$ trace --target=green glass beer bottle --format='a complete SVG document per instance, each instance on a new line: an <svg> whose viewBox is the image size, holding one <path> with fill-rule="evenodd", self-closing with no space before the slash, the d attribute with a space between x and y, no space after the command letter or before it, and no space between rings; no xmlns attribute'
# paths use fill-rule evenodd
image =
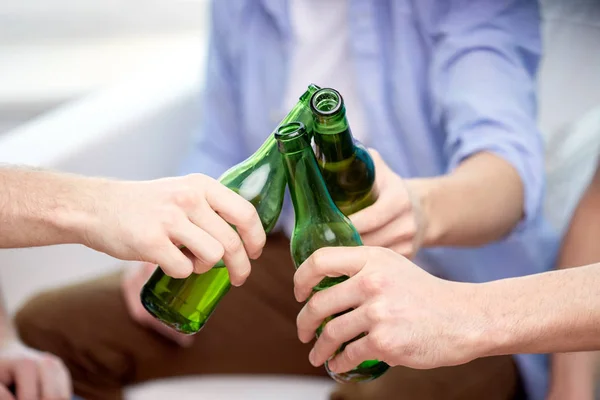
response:
<svg viewBox="0 0 600 400"><path fill-rule="evenodd" d="M375 170L373 161L368 152L362 144L354 139L346 116L346 112L342 96L336 90L329 88L322 88L313 94L311 101L311 109L313 113L313 134L315 147L314 151L324 179L333 200L341 211L347 216L352 214L374 203L377 198L373 187L375 179Z"/></svg>
<svg viewBox="0 0 600 400"><path fill-rule="evenodd" d="M287 176L288 185L295 213L295 224L291 239L291 253L296 269L316 250L323 247L340 246L361 246L362 242L360 236L347 217L340 211L331 198L320 171L305 128L301 122L293 122L280 127L275 134L278 144L278 148L282 155ZM326 370L332 378L339 382L363 382L375 379L385 373L389 367L386 363L375 360L369 360L362 363L353 370L340 374L331 373L326 363ZM325 278L315 287L313 292L325 289L346 280L347 276L333 278L329 277ZM316 332L318 337L325 324L340 314L327 318ZM342 352L347 342L337 350L336 354Z"/></svg>
<svg viewBox="0 0 600 400"><path fill-rule="evenodd" d="M193 274L183 279L176 279L164 274L159 266L141 290L141 301L147 311L160 321L181 333L194 334L202 328L220 301L230 289L231 285L228 272L222 260L208 272L201 274ZM286 180L281 158L273 132L256 152L246 160L226 171L219 181L252 203L256 209L266 232L270 232L275 225L282 209ZM294 107L282 121L280 125L293 121L300 121L312 126L312 115L309 104L311 96L320 88L311 84Z"/></svg>

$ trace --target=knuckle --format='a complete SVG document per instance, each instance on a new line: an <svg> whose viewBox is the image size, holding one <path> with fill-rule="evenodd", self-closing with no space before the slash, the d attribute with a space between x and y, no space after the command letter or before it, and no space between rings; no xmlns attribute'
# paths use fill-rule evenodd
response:
<svg viewBox="0 0 600 400"><path fill-rule="evenodd" d="M393 338L389 335L379 332L375 332L368 335L370 337L370 341L373 349L379 354L390 354L394 349L394 343Z"/></svg>
<svg viewBox="0 0 600 400"><path fill-rule="evenodd" d="M311 298L306 305L308 313L313 316L318 315L322 307L321 304L321 299L322 297L319 292L316 292Z"/></svg>
<svg viewBox="0 0 600 400"><path fill-rule="evenodd" d="M44 359L47 364L52 368L54 369L58 369L62 368L63 364L62 360L56 356L50 353L45 353L44 355Z"/></svg>
<svg viewBox="0 0 600 400"><path fill-rule="evenodd" d="M223 247L224 247L224 251L230 253L234 253L239 251L243 249L243 244L240 238L236 233L232 231L224 240Z"/></svg>
<svg viewBox="0 0 600 400"><path fill-rule="evenodd" d="M241 207L238 212L238 217L241 223L247 226L258 221L258 215L256 210L250 202L245 201Z"/></svg>
<svg viewBox="0 0 600 400"><path fill-rule="evenodd" d="M346 346L344 350L341 354L342 361L344 361L350 364L352 364L358 357L357 351L357 347L356 343L352 343L347 346Z"/></svg>
<svg viewBox="0 0 600 400"><path fill-rule="evenodd" d="M320 338L327 342L334 342L338 331L334 323L334 319L326 324L322 330Z"/></svg>
<svg viewBox="0 0 600 400"><path fill-rule="evenodd" d="M169 230L173 229L180 223L182 215L180 210L179 210L174 207L167 207L162 210L162 223L163 227Z"/></svg>
<svg viewBox="0 0 600 400"><path fill-rule="evenodd" d="M324 268L325 263L326 265L327 253L325 249L326 248L322 248L315 251L310 258L310 263L315 272L320 273Z"/></svg>
<svg viewBox="0 0 600 400"><path fill-rule="evenodd" d="M23 358L18 361L18 364L22 369L31 371L37 369L37 363L35 360L28 358Z"/></svg>
<svg viewBox="0 0 600 400"><path fill-rule="evenodd" d="M379 294L385 288L386 284L386 278L380 274L376 274L372 273L364 276L359 280L359 286L363 293L370 295Z"/></svg>
<svg viewBox="0 0 600 400"><path fill-rule="evenodd" d="M183 184L178 186L171 192L170 197L171 202L177 206L184 209L188 209L192 208L196 205L198 201L198 197L195 190L193 190L192 186L187 184Z"/></svg>
<svg viewBox="0 0 600 400"><path fill-rule="evenodd" d="M384 321L388 319L390 313L388 307L386 303L382 301L378 301L371 304L368 309L367 314L370 321L374 323L379 323Z"/></svg>

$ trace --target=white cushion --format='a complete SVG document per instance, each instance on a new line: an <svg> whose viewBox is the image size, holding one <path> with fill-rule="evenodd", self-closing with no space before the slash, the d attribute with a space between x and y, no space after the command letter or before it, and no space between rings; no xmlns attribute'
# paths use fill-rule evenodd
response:
<svg viewBox="0 0 600 400"><path fill-rule="evenodd" d="M332 380L324 378L265 376L220 376L202 377L193 377L172 378L167 380L156 381L130 388L125 395L127 400L162 400L166 399L189 400L205 399L218 400L279 400L283 399L290 400L303 400L310 399L314 400L327 399L334 384Z"/></svg>

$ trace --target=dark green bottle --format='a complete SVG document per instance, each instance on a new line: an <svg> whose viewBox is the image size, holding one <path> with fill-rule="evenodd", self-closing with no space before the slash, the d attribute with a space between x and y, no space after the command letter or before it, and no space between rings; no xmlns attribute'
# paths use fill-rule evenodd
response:
<svg viewBox="0 0 600 400"><path fill-rule="evenodd" d="M291 253L296 269L316 250L323 247L342 246L361 246L362 242L360 236L347 217L340 211L331 198L320 171L305 128L301 122L293 122L280 127L275 135L284 163L291 197L295 213L295 224L291 239ZM375 379L387 371L389 367L386 363L375 360L368 360L349 372L338 374L331 372L326 364L327 373L337 382L363 382ZM315 287L314 291L324 290L349 278L346 276L334 278L325 278ZM317 337L326 323L338 315L326 319L317 332ZM336 353L342 352L347 342Z"/></svg>
<svg viewBox="0 0 600 400"><path fill-rule="evenodd" d="M324 179L333 200L343 213L348 216L374 203L377 198L373 187L375 179L375 170L373 161L368 152L361 143L354 139L347 119L343 99L339 92L330 88L323 88L314 93L311 99L311 108L314 120L313 133L315 148L315 154Z"/></svg>
<svg viewBox="0 0 600 400"><path fill-rule="evenodd" d="M199 331L205 324L219 302L231 287L228 272L222 260L209 271L203 274L193 274L184 279L176 279L168 276L158 267L141 291L141 301L145 308L156 318L165 324L182 333L193 334ZM225 172L219 181L236 192L254 205L260 217L263 227L268 234L275 225L281 212L284 196L286 178L276 141L272 133L258 150L249 158ZM279 125L298 120L312 126L312 115L309 104L311 96L320 88L311 84L294 107Z"/></svg>

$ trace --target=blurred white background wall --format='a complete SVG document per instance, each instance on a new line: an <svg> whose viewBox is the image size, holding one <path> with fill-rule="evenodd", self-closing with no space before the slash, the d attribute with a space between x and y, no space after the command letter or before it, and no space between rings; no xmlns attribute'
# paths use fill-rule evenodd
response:
<svg viewBox="0 0 600 400"><path fill-rule="evenodd" d="M208 0L0 0L0 134L60 104L126 79L147 69L158 68L163 64L175 60L184 60L191 65L200 65L203 57L207 23L207 10Z"/></svg>

